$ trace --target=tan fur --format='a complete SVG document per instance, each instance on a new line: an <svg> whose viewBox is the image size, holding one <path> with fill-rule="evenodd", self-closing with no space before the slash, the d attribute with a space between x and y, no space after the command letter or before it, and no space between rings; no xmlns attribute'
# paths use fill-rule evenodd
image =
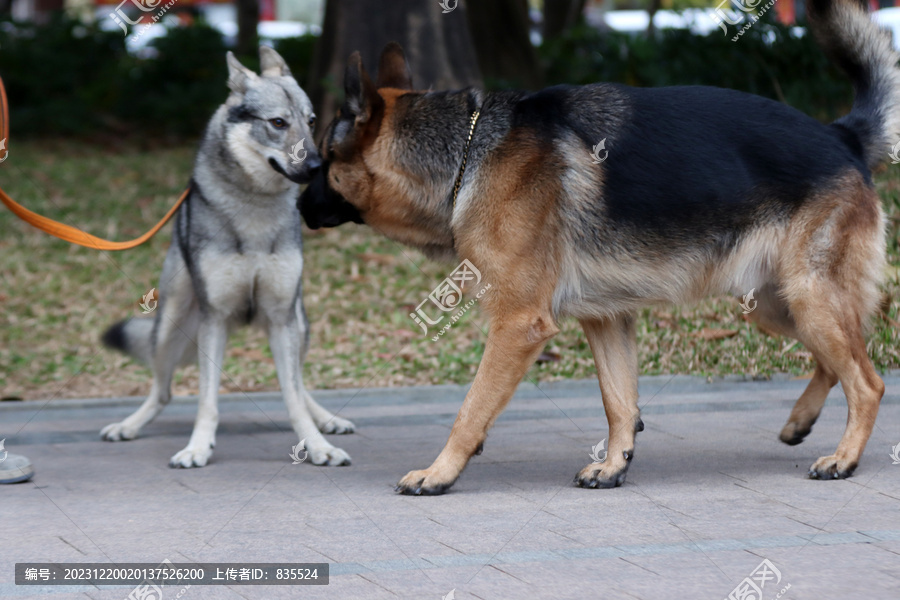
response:
<svg viewBox="0 0 900 600"><path fill-rule="evenodd" d="M456 243L460 258L467 258L481 269L484 281L492 286L481 303L491 320L489 334L482 362L458 416L444 450L428 469L409 473L399 482L399 487L413 490L428 489L443 490L455 481L471 457L485 440L488 430L508 403L520 381L548 341L559 331L552 313L552 294L558 276L557 227L553 203L547 202L544 194L556 186L552 167L548 168L537 139L513 133L505 145L481 167L492 176L480 178L472 187L479 196L494 198L495 202L472 205L457 229ZM535 176L544 184L535 186Z"/></svg>
<svg viewBox="0 0 900 600"><path fill-rule="evenodd" d="M581 324L593 353L609 428L609 440L607 456L605 462L589 464L576 475L576 482L583 487L614 487L623 481L634 451L635 433L643 427L638 406L638 361L635 334L635 316L628 315L611 320L582 320Z"/></svg>
<svg viewBox="0 0 900 600"><path fill-rule="evenodd" d="M819 458L812 470L835 476L847 476L856 466L873 429L884 387L866 353L864 334L870 318L876 311L879 299L878 285L884 269L884 217L878 197L857 173L845 177L821 197L820 201L801 209L792 221L786 240L781 269L783 296L792 316L799 339L814 353L822 368L796 405L786 428L795 423L801 428L814 421L822 402L823 388L833 386L834 376L842 383L848 402L849 415L846 430L834 455Z"/></svg>
<svg viewBox="0 0 900 600"><path fill-rule="evenodd" d="M395 240L420 247L435 244L454 248L459 258L471 260L491 287L480 303L490 319L490 331L481 365L442 452L429 468L408 473L397 488L407 493L441 493L454 483L472 455L478 452L489 430L546 342L558 332L557 319L568 315L580 320L593 353L610 429L608 461L586 466L575 479L586 488L621 485L634 451L635 432L642 429L637 401L637 358L634 320L637 309L659 303L686 303L711 295L758 293L758 307L750 318L768 330L800 338L820 362L812 381L798 401L780 437L787 443L799 443L815 421L831 388L841 380L850 405L847 428L835 454L821 458L812 466L815 477L847 477L855 467L871 432L884 386L866 355L863 331L878 302L878 285L884 266L884 219L877 196L856 170L821 186L792 215L777 219L765 219L744 233L729 253L701 243L673 248L654 246L653 240L634 240L639 233L604 226L601 252L579 251L576 236L600 236L579 226L590 201L603 186L603 169L586 170L577 140L560 140L549 150L531 129L511 129L474 170L452 208L445 202L453 180L418 177L400 168L395 157L403 140L395 134L397 99L405 90L381 89L371 104L378 107L369 124L358 128L352 154L331 155L330 185L359 210L367 223Z"/></svg>

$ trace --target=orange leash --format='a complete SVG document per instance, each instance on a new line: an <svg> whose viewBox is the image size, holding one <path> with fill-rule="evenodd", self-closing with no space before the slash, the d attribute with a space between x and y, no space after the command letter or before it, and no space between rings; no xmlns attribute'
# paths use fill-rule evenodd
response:
<svg viewBox="0 0 900 600"><path fill-rule="evenodd" d="M124 250L133 248L147 241L161 229L171 218L189 194L190 188L184 191L173 206L160 221L146 233L139 237L129 241L121 242L115 242L96 237L79 229L37 214L14 201L0 187L0 200L19 218L38 229L58 238L71 243L99 250ZM7 98L2 79L0 77L0 141L8 143L9 127L9 118ZM1 158L5 159L8 155L8 149L0 152L7 152ZM1 148L6 145L2 143Z"/></svg>

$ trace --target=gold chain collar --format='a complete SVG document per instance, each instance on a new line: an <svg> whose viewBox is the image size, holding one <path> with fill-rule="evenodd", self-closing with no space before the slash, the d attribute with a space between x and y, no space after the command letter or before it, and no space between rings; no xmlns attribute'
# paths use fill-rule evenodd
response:
<svg viewBox="0 0 900 600"><path fill-rule="evenodd" d="M475 127L480 114L480 110L476 109L473 113L470 120L470 127L464 149L463 160L453 188L451 212L455 209L458 194L466 168L469 149L471 141L473 137Z"/></svg>

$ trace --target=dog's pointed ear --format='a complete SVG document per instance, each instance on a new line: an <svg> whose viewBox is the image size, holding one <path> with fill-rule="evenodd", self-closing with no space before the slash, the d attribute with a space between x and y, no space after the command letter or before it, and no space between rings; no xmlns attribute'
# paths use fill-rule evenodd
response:
<svg viewBox="0 0 900 600"><path fill-rule="evenodd" d="M258 76L254 72L241 65L232 52L228 51L226 57L229 73L227 85L234 92L240 94L245 93L248 88L250 81Z"/></svg>
<svg viewBox="0 0 900 600"><path fill-rule="evenodd" d="M262 76L291 76L291 72L285 61L277 51L268 46L260 46L259 51L261 70Z"/></svg>
<svg viewBox="0 0 900 600"><path fill-rule="evenodd" d="M377 75L377 82L376 84L378 88L394 88L408 90L412 90L412 75L402 47L397 42L390 42L385 47L381 55Z"/></svg>
<svg viewBox="0 0 900 600"><path fill-rule="evenodd" d="M363 66L359 52L355 52L350 56L345 72L345 106L348 113L354 116L357 123L364 123L368 121L381 99L375 87Z"/></svg>

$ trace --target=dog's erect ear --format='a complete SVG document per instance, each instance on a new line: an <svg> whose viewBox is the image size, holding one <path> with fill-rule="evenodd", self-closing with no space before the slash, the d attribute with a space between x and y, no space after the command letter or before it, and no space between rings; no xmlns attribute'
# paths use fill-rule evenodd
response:
<svg viewBox="0 0 900 600"><path fill-rule="evenodd" d="M273 48L266 46L260 46L259 51L261 70L262 76L291 76L291 72L288 66L284 60Z"/></svg>
<svg viewBox="0 0 900 600"><path fill-rule="evenodd" d="M245 93L251 80L257 77L254 72L240 64L231 51L229 51L226 56L229 73L227 85L234 92L240 94Z"/></svg>
<svg viewBox="0 0 900 600"><path fill-rule="evenodd" d="M395 42L391 42L383 49L380 59L377 75L377 82L376 84L378 88L396 88L406 90L412 90L412 77L410 69L404 53L401 46Z"/></svg>
<svg viewBox="0 0 900 600"><path fill-rule="evenodd" d="M345 106L349 114L354 116L357 123L364 123L368 121L381 99L375 87L364 68L359 52L355 52L350 56L345 72Z"/></svg>

